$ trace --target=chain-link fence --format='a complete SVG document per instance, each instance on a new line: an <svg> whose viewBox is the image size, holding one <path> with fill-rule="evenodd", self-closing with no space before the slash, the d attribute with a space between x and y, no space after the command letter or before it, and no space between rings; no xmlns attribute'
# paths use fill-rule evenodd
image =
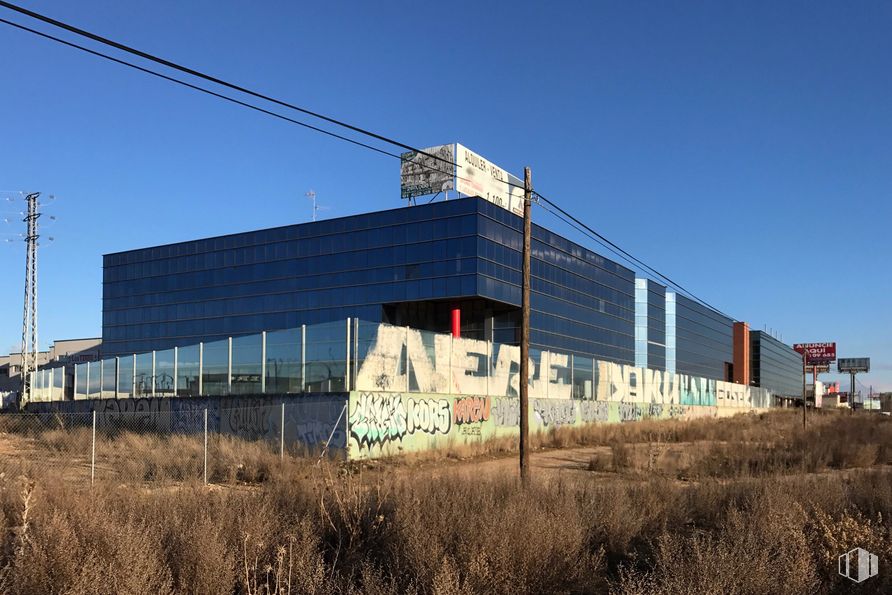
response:
<svg viewBox="0 0 892 595"><path fill-rule="evenodd" d="M57 412L0 414L0 474L7 477L48 478L81 484L108 481L130 484L199 482L206 483L248 483L261 482L315 462L323 456L343 456L347 438L346 401L335 419L332 403L288 402L237 407L213 406L174 411L95 411L83 413L65 413Z"/></svg>

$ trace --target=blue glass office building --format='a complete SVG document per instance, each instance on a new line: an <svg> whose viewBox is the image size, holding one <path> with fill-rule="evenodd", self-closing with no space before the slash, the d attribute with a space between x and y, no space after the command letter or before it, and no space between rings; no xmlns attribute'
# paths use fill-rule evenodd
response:
<svg viewBox="0 0 892 595"><path fill-rule="evenodd" d="M636 353L636 366L662 370L666 370L666 287L648 279L638 278L636 282L636 316L635 331Z"/></svg>
<svg viewBox="0 0 892 595"><path fill-rule="evenodd" d="M481 198L466 198L104 255L103 269L103 356L155 350L259 332L351 318L404 325L435 331L450 331L452 309L461 309L461 335L511 344L518 341L521 272L522 218ZM544 228L533 225L531 347L578 354L621 363L635 363L635 273Z"/></svg>
<svg viewBox="0 0 892 595"><path fill-rule="evenodd" d="M802 356L787 345L762 331L750 331L752 384L770 390L777 395L792 398L801 398L803 384Z"/></svg>
<svg viewBox="0 0 892 595"><path fill-rule="evenodd" d="M687 297L673 292L666 292L665 297L666 337L666 370L672 372L722 380L732 381L733 376L733 329L734 321Z"/></svg>

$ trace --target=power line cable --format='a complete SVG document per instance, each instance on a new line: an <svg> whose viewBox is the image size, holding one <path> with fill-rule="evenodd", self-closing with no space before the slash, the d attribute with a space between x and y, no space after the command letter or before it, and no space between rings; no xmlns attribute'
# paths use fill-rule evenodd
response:
<svg viewBox="0 0 892 595"><path fill-rule="evenodd" d="M306 108L270 96L224 80L143 51L5 1L0 0L1 6L32 18L130 54L230 89L297 111L375 139L425 156L453 167L457 167L456 163L399 141ZM402 156L254 105L152 70L5 19L0 18L0 22L62 44L186 87L330 136L370 150L402 160ZM589 236L603 246L607 247L615 254L620 254L628 262L634 262L709 309L723 316L733 319L655 269L635 257L558 206L555 202L536 192L536 196L547 203L588 232ZM507 185L519 188L523 187L508 181Z"/></svg>
<svg viewBox="0 0 892 595"><path fill-rule="evenodd" d="M669 285L711 310L736 322L736 319L724 313L668 277L629 253L563 209L551 200L539 193L535 192L538 199L550 205L573 223L577 230L581 227L590 238L607 247L616 254L621 254L626 261L637 263L638 266L662 279Z"/></svg>
<svg viewBox="0 0 892 595"><path fill-rule="evenodd" d="M160 73L77 44L8 20L0 18L0 22L90 54L177 84L218 98L286 121L376 152L391 156L400 156L350 138L288 117L283 115L239 100Z"/></svg>
<svg viewBox="0 0 892 595"><path fill-rule="evenodd" d="M0 0L1 6L32 18L130 54L213 83L305 114L395 146L424 155L433 159L455 166L455 163L436 155L430 154L410 145L346 122L268 95L241 86L135 48L52 18L5 1Z"/></svg>
<svg viewBox="0 0 892 595"><path fill-rule="evenodd" d="M60 38L8 20L0 17L0 22L41 37L133 69L182 86L235 104L297 125L378 153L387 156L403 161L401 155L382 149L281 114L176 78L90 48ZM440 171L436 167L423 163L418 163L422 168ZM468 181L468 178L455 174L456 179ZM439 158L438 159L456 167L453 162ZM509 182L509 185L518 186Z"/></svg>

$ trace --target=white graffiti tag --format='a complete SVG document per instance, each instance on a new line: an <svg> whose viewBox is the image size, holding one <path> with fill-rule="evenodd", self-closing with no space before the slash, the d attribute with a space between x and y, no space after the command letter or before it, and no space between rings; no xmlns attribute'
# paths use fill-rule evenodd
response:
<svg viewBox="0 0 892 595"><path fill-rule="evenodd" d="M400 395L373 393L362 393L357 399L349 416L350 432L360 446L370 447L402 439L407 435L416 433L447 434L452 426L452 418L448 399L405 399Z"/></svg>
<svg viewBox="0 0 892 595"><path fill-rule="evenodd" d="M392 440L402 439L407 430L407 417L401 396L362 393L358 398L349 418L350 432L360 445L369 447L386 443Z"/></svg>

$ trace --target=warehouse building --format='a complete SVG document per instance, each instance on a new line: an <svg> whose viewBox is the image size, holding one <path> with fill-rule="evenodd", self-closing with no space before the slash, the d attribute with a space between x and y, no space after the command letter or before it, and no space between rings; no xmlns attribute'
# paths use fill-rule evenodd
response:
<svg viewBox="0 0 892 595"><path fill-rule="evenodd" d="M775 395L792 399L801 398L803 386L803 367L802 356L787 345L763 331L750 331L752 385L767 388Z"/></svg>
<svg viewBox="0 0 892 595"><path fill-rule="evenodd" d="M351 318L373 323L380 322L506 344L519 344L522 220L515 212L477 196L104 255L102 357L132 354ZM786 393L801 385L801 370L792 366L791 349L759 332L735 342L736 325L742 325L704 305L648 279L636 279L634 272L538 225L533 225L531 271L531 348L681 374L766 387Z"/></svg>
<svg viewBox="0 0 892 595"><path fill-rule="evenodd" d="M518 342L521 272L522 220L510 211L485 200L473 197L105 255L103 277L103 356L135 353L270 330L354 318L513 344ZM634 361L635 273L540 226L533 226L531 348L548 349L632 365Z"/></svg>

